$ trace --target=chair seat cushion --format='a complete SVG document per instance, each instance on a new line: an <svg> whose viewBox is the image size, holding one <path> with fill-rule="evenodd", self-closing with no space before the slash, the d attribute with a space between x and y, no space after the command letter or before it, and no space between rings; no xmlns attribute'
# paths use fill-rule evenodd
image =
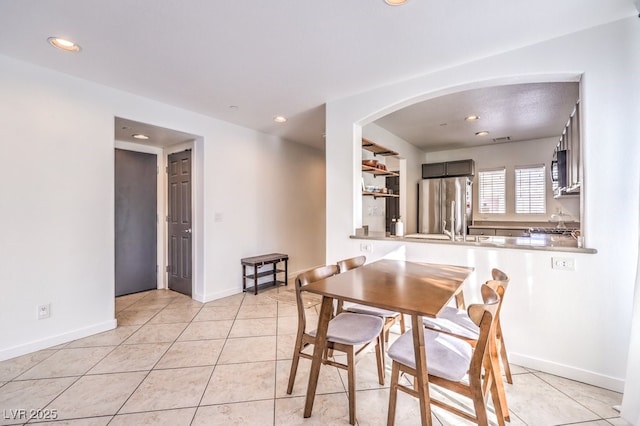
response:
<svg viewBox="0 0 640 426"><path fill-rule="evenodd" d="M430 329L438 331L442 331L471 339L477 340L479 336L479 328L469 317L466 311L457 309L453 307L447 306L438 316L437 318L423 317L423 322L424 326Z"/></svg>
<svg viewBox="0 0 640 426"><path fill-rule="evenodd" d="M341 313L330 321L327 333L327 340L332 342L350 345L359 345L367 343L375 339L381 333L384 322L382 318L375 316L350 313ZM308 333L315 338L317 332L315 329Z"/></svg>
<svg viewBox="0 0 640 426"><path fill-rule="evenodd" d="M469 368L472 355L472 346L462 340L424 328L424 335L428 374L454 381L460 381L464 378ZM409 331L396 340L389 348L388 353L389 357L395 361L415 369L415 360L412 331Z"/></svg>
<svg viewBox="0 0 640 426"><path fill-rule="evenodd" d="M401 314L398 312L388 310L374 307L366 305L351 303L345 303L342 310L355 313L372 315L382 317L384 318L389 317L396 317Z"/></svg>

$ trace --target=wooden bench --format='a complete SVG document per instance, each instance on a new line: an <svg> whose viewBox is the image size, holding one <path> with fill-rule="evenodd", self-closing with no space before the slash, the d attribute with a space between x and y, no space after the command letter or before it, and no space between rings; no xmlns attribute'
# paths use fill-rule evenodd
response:
<svg viewBox="0 0 640 426"><path fill-rule="evenodd" d="M288 255L279 253L272 253L270 254L260 255L241 259L243 271L243 292L247 292L247 280L253 280L254 295L258 295L258 288L262 288L280 284L288 285ZM267 276L272 276L272 280L267 282L259 283L259 278ZM267 265L272 265L271 269L259 271L258 269ZM284 273L284 280L277 280L277 273ZM284 269L279 269L278 264L284 262ZM247 267L251 268L247 271Z"/></svg>

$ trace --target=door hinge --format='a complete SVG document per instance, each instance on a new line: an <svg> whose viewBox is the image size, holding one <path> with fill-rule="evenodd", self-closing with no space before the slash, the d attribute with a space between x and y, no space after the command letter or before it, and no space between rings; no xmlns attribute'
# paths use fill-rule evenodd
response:
<svg viewBox="0 0 640 426"><path fill-rule="evenodd" d="M166 222L169 222L169 215L167 215L165 219L166 219Z"/></svg>
<svg viewBox="0 0 640 426"><path fill-rule="evenodd" d="M168 264L165 269L165 272L170 272L170 267Z"/></svg>
<svg viewBox="0 0 640 426"><path fill-rule="evenodd" d="M159 265L156 265L156 272L159 272Z"/></svg>
<svg viewBox="0 0 640 426"><path fill-rule="evenodd" d="M159 174L159 166L157 166L156 169L156 174Z"/></svg>
<svg viewBox="0 0 640 426"><path fill-rule="evenodd" d="M165 173L169 174L168 173L168 166L165 166Z"/></svg>

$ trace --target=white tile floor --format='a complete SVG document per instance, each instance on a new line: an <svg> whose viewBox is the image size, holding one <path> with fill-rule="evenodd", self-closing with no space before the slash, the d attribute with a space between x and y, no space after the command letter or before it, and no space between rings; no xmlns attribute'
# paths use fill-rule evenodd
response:
<svg viewBox="0 0 640 426"><path fill-rule="evenodd" d="M302 359L293 393L287 396L286 389L297 323L296 308L290 301L278 301L274 293L289 291L292 287L266 290L257 296L240 294L203 305L175 292L160 290L125 296L116 299L118 329L0 363L0 425L25 424L24 415L35 409L41 415L56 413L59 421L47 424L82 425L300 425L325 425L348 424L348 407L345 372L323 365L312 417L305 420L302 415L309 361ZM621 394L550 375L514 366L514 385L506 385L512 425L538 426L575 424L599 426L626 424L611 407L621 403ZM374 354L369 353L356 365L358 425L381 425L387 422L388 387L378 385ZM396 425L420 424L416 400L399 392ZM469 423L434 407L434 425L465 425ZM316 307L310 307L307 316L312 324L317 318Z"/></svg>

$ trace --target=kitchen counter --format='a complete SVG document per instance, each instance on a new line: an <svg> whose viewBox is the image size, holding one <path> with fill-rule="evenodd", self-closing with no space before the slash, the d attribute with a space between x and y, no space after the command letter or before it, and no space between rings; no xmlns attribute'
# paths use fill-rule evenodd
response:
<svg viewBox="0 0 640 426"><path fill-rule="evenodd" d="M564 252L589 253L588 254L597 253L597 250L592 248L578 248L576 240L572 236L538 234L528 237L484 236L467 236L467 241L462 241L461 236L457 241L452 241L444 236L427 234L409 234L403 237L387 236L383 233L377 233L369 232L369 235L353 235L349 238L356 239L378 240L389 241L402 241L416 243L421 243L455 245L460 245L477 247L519 249Z"/></svg>

